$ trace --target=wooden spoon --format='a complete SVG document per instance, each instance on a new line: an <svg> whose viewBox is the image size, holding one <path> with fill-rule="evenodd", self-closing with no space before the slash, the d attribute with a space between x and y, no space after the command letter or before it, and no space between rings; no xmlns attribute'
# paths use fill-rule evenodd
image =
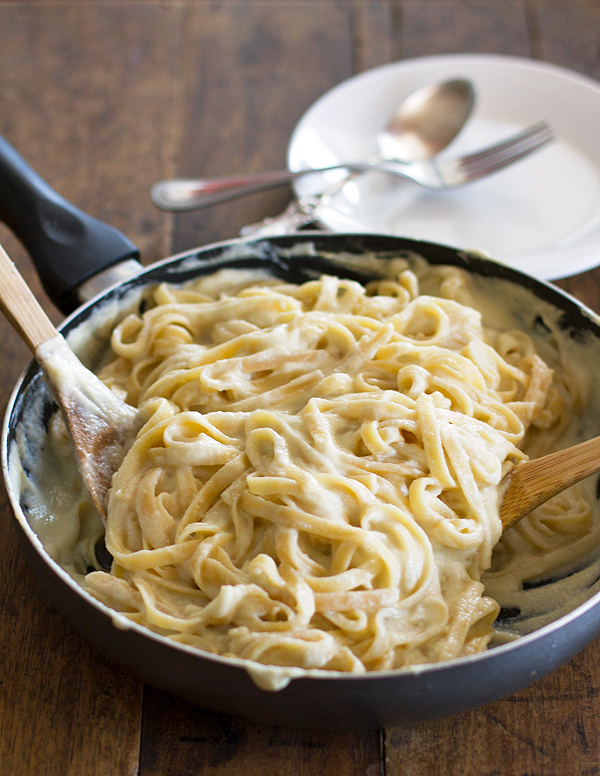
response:
<svg viewBox="0 0 600 776"><path fill-rule="evenodd" d="M579 444L517 465L507 476L504 482L505 489L500 508L500 517L504 531L509 528L533 510L555 495L590 475L600 471L600 437L596 437Z"/></svg>
<svg viewBox="0 0 600 776"><path fill-rule="evenodd" d="M10 322L29 348L42 369L52 389L55 398L64 416L74 447L78 464L83 480L102 519L106 520L107 498L112 478L141 425L137 410L123 402L96 376L79 361L62 336L54 327L4 249L0 245L0 307Z"/></svg>

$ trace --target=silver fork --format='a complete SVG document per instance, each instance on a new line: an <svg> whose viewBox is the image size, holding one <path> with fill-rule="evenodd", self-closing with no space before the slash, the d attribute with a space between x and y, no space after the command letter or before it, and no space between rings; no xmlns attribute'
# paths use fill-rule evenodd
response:
<svg viewBox="0 0 600 776"><path fill-rule="evenodd" d="M246 225L240 231L241 236L268 236L291 233L317 222L319 210L330 204L347 183L356 177L361 173L351 172L341 180L331 185L319 193L292 199L285 210L279 215L265 218L258 222ZM454 166L465 162L465 174L474 174L475 169L479 174L486 168L477 166L482 160L486 165L494 162L494 156L501 153L507 146L510 150L514 146L515 154L519 153L517 147L522 137L523 143L519 156L515 156L515 161L545 145L553 139L550 132L550 140L546 141L545 137L549 128L545 122L540 122L513 137L473 154L454 160L449 164ZM502 164L501 170L507 164ZM538 141L542 144L537 146Z"/></svg>
<svg viewBox="0 0 600 776"><path fill-rule="evenodd" d="M441 190L457 188L497 172L546 146L555 139L548 124L542 120L508 139L472 154L449 160L406 163L390 160L379 161L375 163L364 162L346 163L298 171L280 170L263 173L205 179L183 179L157 182L152 188L151 195L155 204L162 209L170 211L183 211L206 207L238 197L283 185L306 175L344 169L355 172L379 171L412 180L428 189Z"/></svg>

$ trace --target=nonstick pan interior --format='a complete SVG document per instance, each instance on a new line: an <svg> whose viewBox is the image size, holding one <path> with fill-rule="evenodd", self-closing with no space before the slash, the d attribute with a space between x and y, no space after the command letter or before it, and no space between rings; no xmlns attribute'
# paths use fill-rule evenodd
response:
<svg viewBox="0 0 600 776"><path fill-rule="evenodd" d="M101 651L150 683L199 704L223 712L243 715L263 723L305 727L357 728L390 726L451 714L495 700L525 686L570 658L600 631L600 605L596 593L569 614L531 634L478 655L429 666L356 676L343 676L316 671L300 674L278 692L261 691L248 676L244 661L209 655L171 642L117 616L84 592L47 554L26 520L31 507L15 473L17 458L27 474L27 457L37 454L54 407L36 366L31 364L15 390L5 420L3 444L4 470L8 489L29 561L61 612ZM153 266L80 308L65 321L63 331L84 360L92 361L100 354L104 334L125 308L144 304L147 287L162 281L179 283L224 267L262 268L280 279L298 283L324 273L339 274L364 282L377 275L377 267L398 256L417 254L433 264L448 264L464 268L479 278L505 281L557 310L557 322L568 341L590 340L600 357L600 329L596 317L574 300L549 286L478 256L431 244L375 235L328 235L320 233L305 233L256 242L236 241L191 251ZM84 342L85 322L92 322L93 337ZM355 259L366 254L373 258L367 268ZM529 314L531 327L544 325L535 318L533 305ZM600 426L589 429L590 435L600 433ZM25 461L19 451L27 450Z"/></svg>

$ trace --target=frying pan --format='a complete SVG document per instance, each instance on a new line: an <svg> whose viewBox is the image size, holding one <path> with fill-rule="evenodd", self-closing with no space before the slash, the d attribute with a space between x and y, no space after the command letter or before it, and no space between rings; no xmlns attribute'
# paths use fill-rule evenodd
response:
<svg viewBox="0 0 600 776"><path fill-rule="evenodd" d="M600 632L600 592L567 614L532 633L479 654L431 665L354 675L317 671L301 673L278 692L262 690L251 680L244 661L212 655L172 642L131 622L125 628L112 611L91 597L49 556L29 524L27 496L11 473L24 438L28 455L36 455L54 405L36 364L32 362L21 376L7 408L2 437L2 465L6 486L24 551L37 577L60 611L90 643L115 662L148 683L187 700L219 712L240 715L264 724L311 728L364 729L394 726L453 714L494 701L528 685L567 661ZM371 252L384 264L387 258L415 251L432 264L453 264L481 277L506 280L556 308L566 337L578 338L588 331L600 357L600 321L590 310L558 289L476 255L435 244L382 235L301 233L257 241L236 240L195 249L143 269L134 246L124 235L78 210L52 190L23 160L9 144L0 137L0 218L15 232L30 253L47 294L67 317L60 328L66 336L78 334L101 311L114 310L159 281L181 282L222 267L263 267L276 276L298 283L326 271L366 280L370 278L350 266L349 258ZM81 298L113 279L112 285L81 305ZM590 435L600 433L600 428L589 428Z"/></svg>

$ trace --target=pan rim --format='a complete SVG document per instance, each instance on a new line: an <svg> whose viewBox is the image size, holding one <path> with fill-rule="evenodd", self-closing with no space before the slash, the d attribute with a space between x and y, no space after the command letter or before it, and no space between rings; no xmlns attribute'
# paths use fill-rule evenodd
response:
<svg viewBox="0 0 600 776"><path fill-rule="evenodd" d="M50 556L28 521L10 475L10 427L23 386L31 370L40 371L33 359L26 365L12 391L4 415L1 438L1 465L6 489L13 515L32 547L51 572L85 603L92 606L118 629L130 631L170 649L174 649L192 657L249 672L249 667L264 665L244 658L227 657L174 641L126 618L93 597ZM335 681L367 683L375 681L396 681L460 669L483 662L492 662L516 650L521 650L547 638L600 605L600 590L573 609L550 623L508 642L491 647L482 652L428 664L421 664L357 674L321 669L284 668L290 675L290 683ZM491 275L513 281L533 292L544 288L550 296L569 303L591 324L591 328L600 340L600 316L570 294L545 281L541 281L476 253L463 251L437 244L385 235L358 232L330 235L321 231L306 231L292 235L286 235L284 241L309 243L330 236L340 239L348 237L379 240L383 239L412 246L433 246L466 256L489 267ZM96 307L103 299L154 272L183 261L192 260L216 250L281 241L281 236L258 239L236 238L186 250L143 267L128 280L115 283L85 302L62 321L58 328L61 332L87 311ZM596 635L590 632L588 642ZM278 691L285 692L286 685Z"/></svg>

